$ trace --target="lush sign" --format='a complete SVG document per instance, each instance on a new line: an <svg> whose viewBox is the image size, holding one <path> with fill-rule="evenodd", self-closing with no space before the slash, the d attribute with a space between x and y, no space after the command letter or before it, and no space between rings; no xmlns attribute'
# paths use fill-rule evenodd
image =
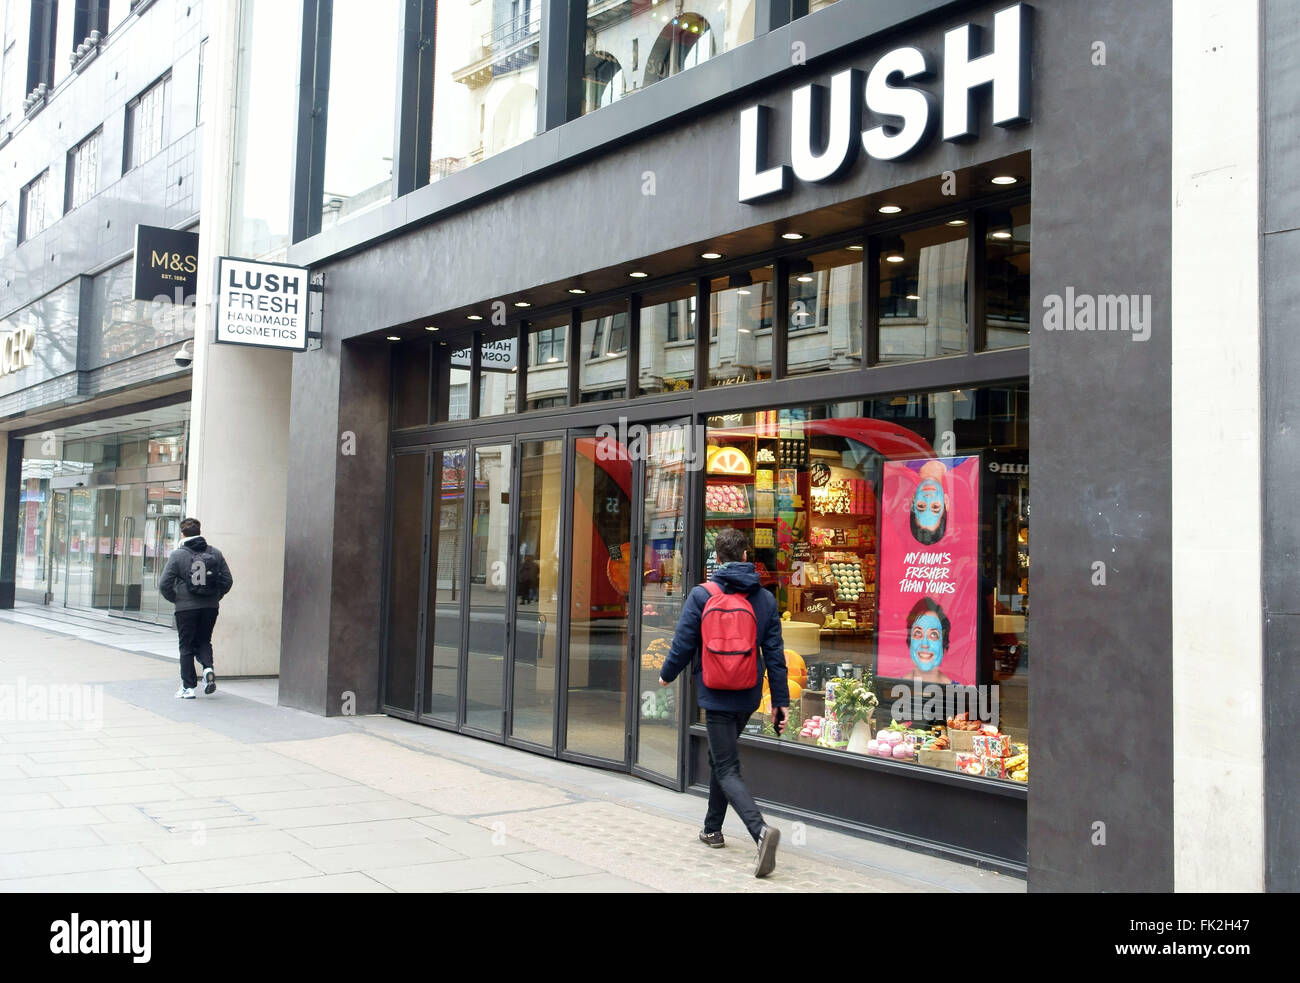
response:
<svg viewBox="0 0 1300 983"><path fill-rule="evenodd" d="M249 346L305 351L307 347L309 272L306 268L227 257L219 259L216 342Z"/></svg>

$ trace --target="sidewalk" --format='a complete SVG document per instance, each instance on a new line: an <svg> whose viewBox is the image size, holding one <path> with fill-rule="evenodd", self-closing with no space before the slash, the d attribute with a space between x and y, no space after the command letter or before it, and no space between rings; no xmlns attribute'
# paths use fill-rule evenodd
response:
<svg viewBox="0 0 1300 983"><path fill-rule="evenodd" d="M621 774L580 766L382 716L324 718L275 705L276 680L220 680L217 693L191 701L176 700L176 664L57 633L53 624L33 627L7 612L0 620L0 891L517 891L526 892L703 891L816 892L873 891L1023 892L1020 880L827 831L777 820L784 836L776 872L764 881L752 877L753 849L742 827L729 816L727 849L712 850L695 841L704 802Z"/></svg>

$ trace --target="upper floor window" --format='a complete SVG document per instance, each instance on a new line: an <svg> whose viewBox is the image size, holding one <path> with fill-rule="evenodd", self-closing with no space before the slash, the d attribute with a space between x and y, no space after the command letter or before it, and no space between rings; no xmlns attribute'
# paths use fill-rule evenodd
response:
<svg viewBox="0 0 1300 983"><path fill-rule="evenodd" d="M49 181L49 173L48 168L21 189L18 231L18 242L21 243L42 232L46 227L47 210L46 205Z"/></svg>
<svg viewBox="0 0 1300 983"><path fill-rule="evenodd" d="M109 33L109 0L76 0L71 45L74 48L90 36L92 31L98 31L102 38Z"/></svg>
<svg viewBox="0 0 1300 983"><path fill-rule="evenodd" d="M157 155L165 145L165 116L171 78L169 73L154 83L126 106L126 114L123 174Z"/></svg>
<svg viewBox="0 0 1300 983"><path fill-rule="evenodd" d="M64 208L65 213L88 201L97 192L98 159L99 147L102 128L96 130L68 152L66 171L65 203Z"/></svg>
<svg viewBox="0 0 1300 983"><path fill-rule="evenodd" d="M532 365L541 365L562 362L566 360L565 344L566 340L566 327L540 329L533 336L534 356Z"/></svg>
<svg viewBox="0 0 1300 983"><path fill-rule="evenodd" d="M53 88L56 50L57 0L32 0L29 27L28 63L26 92L30 93L42 84Z"/></svg>

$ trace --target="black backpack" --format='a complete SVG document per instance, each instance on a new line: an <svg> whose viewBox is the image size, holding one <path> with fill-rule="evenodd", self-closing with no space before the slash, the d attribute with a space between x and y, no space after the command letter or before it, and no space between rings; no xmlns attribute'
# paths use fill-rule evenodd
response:
<svg viewBox="0 0 1300 983"><path fill-rule="evenodd" d="M187 549L191 556L190 568L184 582L190 594L199 597L224 596L232 586L231 579L223 559L211 551L196 552Z"/></svg>

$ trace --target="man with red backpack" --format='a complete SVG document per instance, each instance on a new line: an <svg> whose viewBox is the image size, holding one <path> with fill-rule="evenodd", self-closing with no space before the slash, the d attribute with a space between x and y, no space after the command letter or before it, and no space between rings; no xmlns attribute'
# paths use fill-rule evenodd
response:
<svg viewBox="0 0 1300 983"><path fill-rule="evenodd" d="M698 702L705 711L711 773L708 807L700 840L713 848L726 846L721 830L728 802L740 817L758 846L754 875L763 878L773 870L780 831L767 825L741 777L737 739L761 702L764 671L768 676L774 727L779 735L788 716L789 696L780 617L775 597L761 586L753 563L748 562L748 543L742 532L728 527L717 533L714 547L719 565L708 583L693 588L684 605L668 655L660 672L660 686L667 686L693 661Z"/></svg>

